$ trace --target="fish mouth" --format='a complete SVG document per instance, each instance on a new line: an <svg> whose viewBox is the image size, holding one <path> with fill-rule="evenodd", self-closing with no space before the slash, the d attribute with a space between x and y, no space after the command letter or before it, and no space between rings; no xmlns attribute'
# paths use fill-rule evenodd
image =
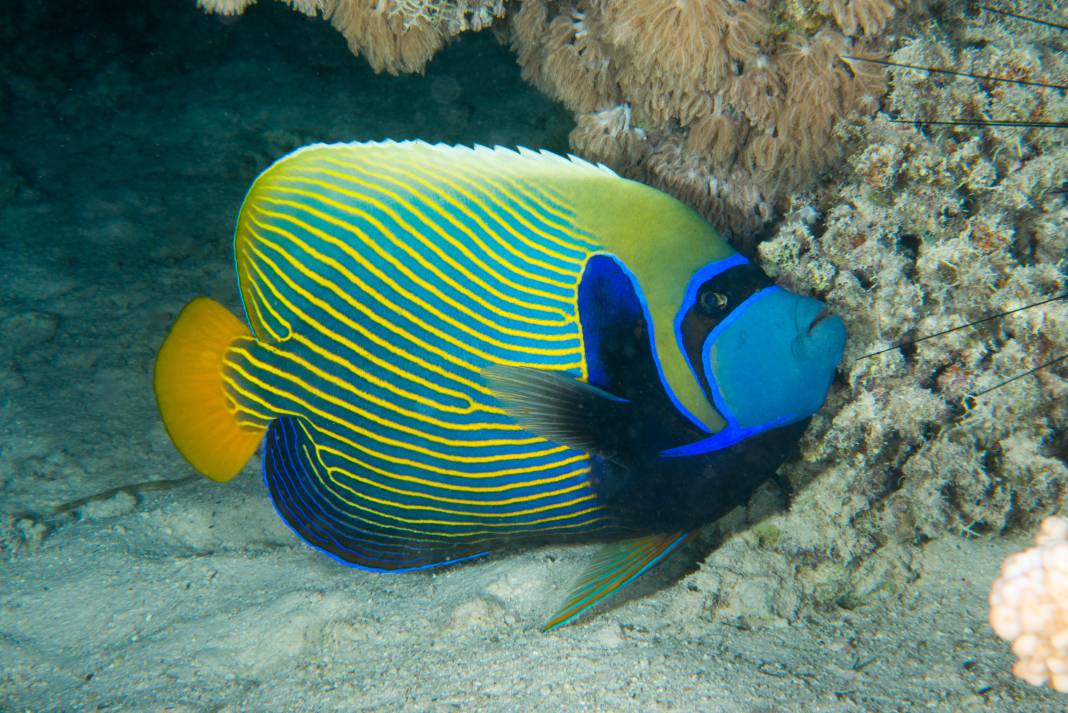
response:
<svg viewBox="0 0 1068 713"><path fill-rule="evenodd" d="M811 335L813 331L819 323L831 316L832 314L829 308L824 307L814 318L808 327L807 334Z"/></svg>

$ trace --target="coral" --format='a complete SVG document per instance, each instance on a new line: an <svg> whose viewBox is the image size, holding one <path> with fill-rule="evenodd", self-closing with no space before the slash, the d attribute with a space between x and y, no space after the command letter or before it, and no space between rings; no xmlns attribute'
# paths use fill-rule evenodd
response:
<svg viewBox="0 0 1068 713"><path fill-rule="evenodd" d="M504 16L504 0L449 0L445 2L434 2L430 0L285 0L293 9L307 15L325 17L344 37L354 55L365 57L375 71L396 74L423 71L428 61L450 38L466 30L477 31L489 26L495 19ZM225 15L239 15L257 0L197 0L198 6L208 12Z"/></svg>
<svg viewBox="0 0 1068 713"><path fill-rule="evenodd" d="M401 7L380 3L375 0L339 0L336 4L325 9L324 14L346 39L353 54L364 56L373 69L394 74L405 72L422 71L428 61L444 44L446 35L439 19L441 13L428 14L404 13Z"/></svg>
<svg viewBox="0 0 1068 713"><path fill-rule="evenodd" d="M990 608L990 625L1001 638L1012 643L1012 648L1018 659L1013 668L1014 674L1037 687L1048 683L1057 691L1068 692L1068 520L1056 516L1044 520L1036 537L1036 546L1011 556L1003 563L1000 578L994 582L989 598Z"/></svg>
<svg viewBox="0 0 1068 713"><path fill-rule="evenodd" d="M513 40L525 78L541 90L558 98L574 111L581 113L597 111L618 103L620 94L612 75L612 66L608 57L608 48L589 31L584 13L573 8L549 19L546 4L539 2L524 2L513 16L512 25Z"/></svg>
<svg viewBox="0 0 1068 713"><path fill-rule="evenodd" d="M627 63L620 69L641 76L640 80L662 85L669 89L691 87L697 89L707 82L715 82L725 77L730 56L724 50L729 5L721 0L689 0L683 3L672 0L619 0L604 5L604 24L609 42L627 55Z"/></svg>
<svg viewBox="0 0 1068 713"><path fill-rule="evenodd" d="M363 56L377 72L420 72L443 44L462 31L483 29L509 12L511 40L526 79L567 106L577 117L571 147L629 176L655 184L691 204L730 237L746 242L751 232L767 223L790 191L813 185L839 151L833 127L842 119L873 113L883 91L881 67L848 58L882 53L887 23L911 0L824 0L820 3L776 3L766 0L528 0L506 6L503 0L286 0L296 11L329 19L356 55ZM205 11L227 15L240 14L256 0L196 0Z"/></svg>
<svg viewBox="0 0 1068 713"><path fill-rule="evenodd" d="M1068 287L1068 207L1063 168L1068 160L1068 135L1064 131L974 126L919 126L893 122L882 113L856 127L840 125L838 133L846 147L841 180L832 190L796 195L780 226L757 250L765 269L783 285L823 297L847 322L850 340L839 383L801 441L801 455L780 471L794 489L791 508L774 523L782 534L772 549L788 558L807 602L866 603L904 591L919 571L906 554L930 539L993 535L1029 527L1068 506L1068 373L1064 362L983 392L1068 352L1068 305L1062 300L869 358L862 356L910 338L934 333L1064 292ZM1015 22L1004 28L985 15L947 22L960 36L948 37L932 23L890 56L899 63L948 65L983 75L1012 74L1042 82L1068 75L1064 37ZM1068 117L1068 99L1059 92L900 70L893 70L885 108L900 116L928 119ZM889 573L881 589L865 585L880 567ZM704 568L725 565L714 552Z"/></svg>
<svg viewBox="0 0 1068 713"><path fill-rule="evenodd" d="M581 115L575 128L570 135L570 143L584 158L618 167L628 167L644 158L644 152L648 146L645 140L645 132L634 125L631 109L628 105L620 105L607 109Z"/></svg>
<svg viewBox="0 0 1068 713"><path fill-rule="evenodd" d="M813 184L839 150L833 127L842 118L873 113L883 90L880 67L845 59L845 55L879 54L883 46L879 34L896 10L890 0L837 0L816 6L728 0L574 0L570 1L526 0L512 18L512 39L526 78L577 112L579 128L572 135L573 147L581 153L590 147L591 127L604 127L604 111L623 105L632 113L626 125L643 131L640 142L633 131L597 128L596 158L633 177L653 183L690 203L720 228L739 240L767 222L788 192Z"/></svg>
<svg viewBox="0 0 1068 713"><path fill-rule="evenodd" d="M832 15L844 34L853 35L860 31L867 35L874 35L882 30L895 12L895 3L887 0L821 0L821 10Z"/></svg>
<svg viewBox="0 0 1068 713"><path fill-rule="evenodd" d="M233 16L242 14L250 6L256 2L256 0L197 0L197 6L207 12L227 16Z"/></svg>

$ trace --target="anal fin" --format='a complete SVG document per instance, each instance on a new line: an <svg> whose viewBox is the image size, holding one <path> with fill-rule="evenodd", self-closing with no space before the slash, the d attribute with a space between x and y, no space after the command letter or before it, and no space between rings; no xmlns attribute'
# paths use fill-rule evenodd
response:
<svg viewBox="0 0 1068 713"><path fill-rule="evenodd" d="M692 537L694 533L682 532L672 532L652 535L615 542L605 545L572 588L563 604L542 627L542 631L550 631L566 624L592 607L620 591L680 547Z"/></svg>

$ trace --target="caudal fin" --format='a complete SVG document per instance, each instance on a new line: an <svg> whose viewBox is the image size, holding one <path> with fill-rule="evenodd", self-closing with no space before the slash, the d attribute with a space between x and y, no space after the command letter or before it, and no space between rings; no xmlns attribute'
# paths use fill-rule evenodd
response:
<svg viewBox="0 0 1068 713"><path fill-rule="evenodd" d="M154 378L154 389L164 426L178 450L195 469L212 480L225 481L236 475L254 453L263 435L263 429L240 423L224 388L224 354L234 339L251 336L247 326L220 304L208 298L201 297L193 300L182 310L157 355Z"/></svg>

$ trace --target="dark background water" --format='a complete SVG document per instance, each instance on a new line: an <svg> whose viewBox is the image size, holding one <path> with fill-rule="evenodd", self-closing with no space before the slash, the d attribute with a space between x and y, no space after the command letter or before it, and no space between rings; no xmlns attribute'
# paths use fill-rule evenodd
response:
<svg viewBox="0 0 1068 713"><path fill-rule="evenodd" d="M0 495L10 510L39 512L49 504L134 481L185 474L185 466L169 446L161 448L151 385L153 355L178 310L192 297L204 293L239 311L231 254L233 223L245 192L257 174L292 149L313 142L416 139L565 150L571 117L522 81L513 53L490 32L463 35L432 61L425 76L375 75L326 21L297 14L279 2L261 2L236 19L204 15L192 0L100 1L82 3L7 2L0 5L0 207L0 409Z"/></svg>
<svg viewBox="0 0 1068 713"><path fill-rule="evenodd" d="M219 184L211 193L227 201L230 220L247 185L270 162L299 145L319 141L353 141L415 138L431 141L512 145L565 150L570 121L567 113L522 82L512 53L489 32L466 34L435 58L425 76L374 75L363 60L353 57L340 34L322 19L305 17L276 2L259 3L238 17L207 16L188 1L125 2L99 0L86 3L5 2L0 10L0 122L0 200L26 193L45 200L65 196L64 210L88 194L121 191L160 196L173 203L188 202L180 190L158 186L154 180L176 175ZM200 203L196 215L215 214Z"/></svg>
<svg viewBox="0 0 1068 713"><path fill-rule="evenodd" d="M512 53L489 32L466 33L433 60L425 76L378 76L350 53L343 38L326 21L297 14L278 2L262 2L238 17L209 16L197 10L193 1L158 0L132 3L119 0L99 0L81 3L10 2L0 8L0 37L3 41L3 116L11 121L9 139L27 126L18 124L20 106L53 102L56 119L69 118L71 96L96 84L96 92L110 95L79 123L100 122L124 109L122 89L136 90L148 101L161 82L185 79L204 90L216 89L242 101L242 114L251 118L273 110L278 102L304 109L299 119L286 122L288 130L324 133L320 138L343 140L414 137L432 141L536 144L559 150L566 148L567 114L522 82ZM347 95L323 104L322 88ZM150 111L151 101L140 108Z"/></svg>

